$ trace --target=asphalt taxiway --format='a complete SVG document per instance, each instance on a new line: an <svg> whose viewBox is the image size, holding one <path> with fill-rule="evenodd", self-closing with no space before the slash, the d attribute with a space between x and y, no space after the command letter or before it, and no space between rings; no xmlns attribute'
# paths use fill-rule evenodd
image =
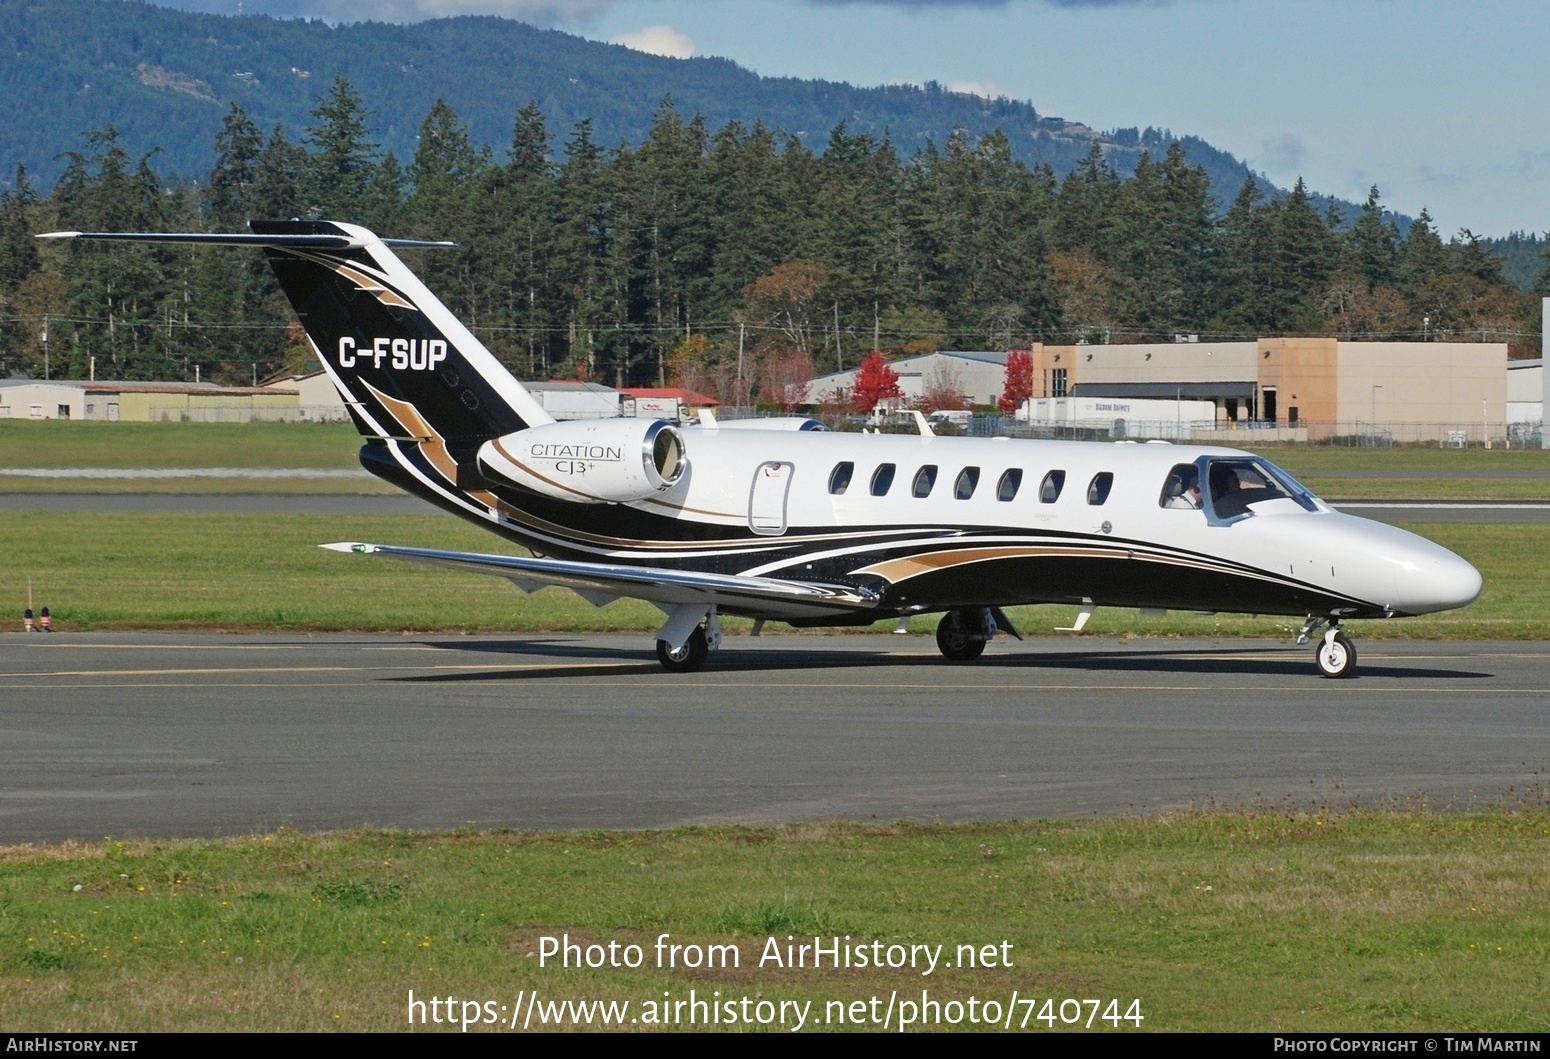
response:
<svg viewBox="0 0 1550 1059"><path fill-rule="evenodd" d="M1024 643L998 639L977 664L944 664L929 637L878 635L732 637L701 673L678 677L659 670L647 636L226 636L214 634L6 634L0 640L0 844L136 836L211 836L278 828L395 827L637 828L720 822L773 823L834 818L926 821L1103 815L1229 805L1304 807L1424 803L1440 808L1544 803L1550 758L1550 643L1358 641L1360 675L1341 682L1317 677L1310 648L1275 641L1034 638Z"/></svg>

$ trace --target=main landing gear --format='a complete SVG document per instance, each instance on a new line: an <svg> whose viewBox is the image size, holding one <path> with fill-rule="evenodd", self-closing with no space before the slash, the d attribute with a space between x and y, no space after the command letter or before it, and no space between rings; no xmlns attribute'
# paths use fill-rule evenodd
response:
<svg viewBox="0 0 1550 1059"><path fill-rule="evenodd" d="M719 647L722 638L720 622L715 607L680 605L671 609L667 620L658 632L656 643L657 657L663 668L672 673L688 673L698 670L705 664L710 651Z"/></svg>
<svg viewBox="0 0 1550 1059"><path fill-rule="evenodd" d="M999 629L1004 629L1019 640L1020 635L1000 608L960 608L948 611L940 621L936 631L937 645L944 658L954 662L970 662L980 657L989 641Z"/></svg>
<svg viewBox="0 0 1550 1059"><path fill-rule="evenodd" d="M1357 653L1352 642L1340 629L1338 619L1327 619L1327 627L1316 648L1315 655L1316 663L1322 676L1334 679L1348 678L1354 675L1357 659ZM1326 623L1326 619L1310 617L1299 634L1298 643L1307 643L1318 628Z"/></svg>
<svg viewBox="0 0 1550 1059"><path fill-rule="evenodd" d="M704 664L710 652L703 626L696 626L682 645L676 648L672 647L666 640L658 639L656 643L657 655L660 663L667 671L675 673L685 673L697 670Z"/></svg>

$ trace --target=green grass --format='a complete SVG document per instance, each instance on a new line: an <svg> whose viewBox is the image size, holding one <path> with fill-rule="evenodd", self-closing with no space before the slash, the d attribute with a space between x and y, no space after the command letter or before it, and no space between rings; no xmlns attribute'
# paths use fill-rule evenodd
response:
<svg viewBox="0 0 1550 1059"><path fill-rule="evenodd" d="M1256 448L1279 465L1298 475L1338 475L1339 471L1362 470L1418 472L1437 472L1445 476L1464 477L1481 472L1508 470L1541 472L1550 475L1550 450L1485 448L1448 449L1435 446L1398 446L1384 449L1307 445Z"/></svg>
<svg viewBox="0 0 1550 1059"><path fill-rule="evenodd" d="M463 574L404 562L324 551L316 545L341 539L483 551L502 551L502 543L477 527L445 515L393 516L119 514L20 512L6 515L7 551L3 589L19 614L30 575L36 604L49 606L59 629L211 628L229 630L649 631L661 624L660 612L644 602L620 601L598 609L567 590L552 588L526 595L501 578ZM1472 560L1486 579L1481 601L1459 611L1403 621L1358 623L1360 635L1465 638L1539 638L1550 635L1550 538L1539 525L1438 523L1410 527ZM1172 613L1154 618L1126 609L1100 608L1087 628L1089 634L1188 635L1289 635L1300 622L1287 618ZM1020 630L1035 636L1071 623L1073 607L1011 607L1010 614ZM914 619L911 630L927 634L935 629L936 615ZM748 626L733 619L727 626L734 635Z"/></svg>
<svg viewBox="0 0 1550 1059"><path fill-rule="evenodd" d="M210 424L0 420L0 471L10 468L162 468L209 467L354 468L361 441L354 427L346 424L262 423L250 424Z"/></svg>
<svg viewBox="0 0 1550 1059"><path fill-rule="evenodd" d="M6 515L7 548L3 590L19 615L30 575L37 606L49 605L58 629L211 628L229 630L649 631L661 624L660 612L648 604L623 600L598 609L562 588L526 595L501 578L464 574L404 562L324 551L316 545L340 539L501 552L503 543L477 527L445 515L393 516L120 514L23 512ZM1410 527L1471 559L1486 578L1482 599L1468 608L1426 618L1357 623L1360 635L1465 638L1539 638L1550 635L1550 538L1539 525L1438 523ZM1087 628L1090 634L1187 635L1289 635L1301 622L1287 618L1187 614L1148 617L1130 609L1099 609ZM1019 629L1034 636L1071 623L1073 607L1011 607L1010 614ZM910 628L923 634L935 630L936 615L915 619ZM735 619L727 624L733 634L748 627Z"/></svg>
<svg viewBox="0 0 1550 1059"><path fill-rule="evenodd" d="M1143 1030L1314 1031L1547 1031L1550 976L1550 818L1536 789L1512 812L1359 811L1327 807L1277 808L1132 819L949 826L840 824L631 833L541 834L510 832L274 834L217 842L139 842L0 851L0 1024L13 1031L405 1030L408 994L515 1004L525 989L546 999L629 1000L638 1016L643 1001L712 995L812 1002L818 1016L829 1002L929 996L939 1001L1087 998L1139 1002ZM1009 955L1011 966L940 968L935 972L758 966L771 936L783 947L789 935L937 946L950 961L961 944ZM642 968L563 968L537 956L544 935L584 944L641 945ZM657 968L655 940L664 932L679 945L736 945L737 968Z"/></svg>
<svg viewBox="0 0 1550 1059"><path fill-rule="evenodd" d="M153 479L129 478L36 478L0 474L0 494L157 494L202 495L261 494L361 495L402 495L402 490L364 472L347 477L311 478L292 477L272 478L175 478Z"/></svg>
<svg viewBox="0 0 1550 1059"><path fill-rule="evenodd" d="M201 479L135 480L27 479L2 474L6 468L185 468L190 467L355 468L360 439L352 426L341 424L217 424L0 421L0 493L35 491L85 493L111 492L204 493L239 492L303 492L386 493L394 488L374 479L313 481L302 479ZM1288 445L1264 451L1317 493L1328 498L1423 499L1550 499L1550 450L1456 449L1417 446L1383 449ZM1351 471L1378 472L1380 476L1350 477ZM1399 472L1400 478L1381 478L1383 471ZM1504 474L1529 477L1489 477Z"/></svg>
<svg viewBox="0 0 1550 1059"><path fill-rule="evenodd" d="M1436 500L1550 500L1550 474L1543 478L1518 478L1492 479L1473 477L1454 478L1442 477L1418 479L1329 477L1311 476L1301 479L1309 489L1338 507L1341 501L1351 499L1413 501Z"/></svg>

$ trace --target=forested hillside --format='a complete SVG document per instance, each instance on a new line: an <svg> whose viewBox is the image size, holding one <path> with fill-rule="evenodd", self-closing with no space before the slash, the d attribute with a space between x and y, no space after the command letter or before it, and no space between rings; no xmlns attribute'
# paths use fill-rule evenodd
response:
<svg viewBox="0 0 1550 1059"><path fill-rule="evenodd" d="M417 125L439 98L458 110L475 144L507 142L516 110L534 101L557 130L590 118L595 142L608 149L645 140L658 102L670 96L684 114L701 114L710 127L762 121L820 152L832 127L843 121L852 134L886 135L906 156L962 127L973 138L1001 129L1014 157L1030 165L1044 162L1062 176L1082 160L1094 136L1101 138L1110 164L1127 176L1144 148L1160 155L1173 137L1157 129L1123 129L1104 134L1057 117L1040 116L1029 103L981 99L928 85L862 88L831 82L761 77L722 58L670 59L494 17L461 17L403 25L348 23L192 14L129 0L0 0L0 84L7 106L0 118L0 182L23 163L43 187L53 185L82 132L112 123L132 157L156 150L150 164L165 179L188 179L207 173L215 161L212 146L229 104L235 101L266 134L279 124L293 136L310 123L314 100L342 73L370 103L375 140L402 159L414 153ZM1241 162L1194 137L1181 140L1192 163L1204 166L1222 200L1230 197L1249 173Z"/></svg>
<svg viewBox="0 0 1550 1059"><path fill-rule="evenodd" d="M516 113L513 132L495 152L482 146L453 107L437 101L422 118L411 157L381 152L373 102L342 77L326 87L299 133L263 129L232 105L210 147L214 165L199 184L168 184L108 126L89 134L67 157L63 176L47 195L25 178L0 197L0 369L42 373L46 347L53 373L83 377L93 356L99 378L218 378L239 382L308 356L259 254L222 249L136 245L38 244L32 234L47 230L237 229L250 217L316 216L359 220L385 233L457 240L460 250L413 252L412 265L500 357L524 377L579 376L615 383L677 382L727 398L771 396L802 375L855 364L869 349L1012 348L1035 342L1166 340L1179 333L1248 338L1283 333L1512 341L1517 352L1537 352L1538 305L1502 276L1502 261L1467 233L1444 242L1423 213L1403 236L1374 193L1351 217L1317 207L1302 186L1271 200L1248 178L1224 213L1216 208L1207 176L1175 142L1120 175L1097 143L1068 175L1017 160L1005 133L957 134L907 153L888 138L840 124L827 131L822 153L765 124L714 123L662 102L639 146L601 144L586 118L561 128L535 103Z"/></svg>

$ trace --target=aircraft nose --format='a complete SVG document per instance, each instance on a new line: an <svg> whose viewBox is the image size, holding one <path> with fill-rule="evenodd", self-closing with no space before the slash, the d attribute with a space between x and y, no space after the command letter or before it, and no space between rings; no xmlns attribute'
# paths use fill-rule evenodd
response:
<svg viewBox="0 0 1550 1059"><path fill-rule="evenodd" d="M1473 602L1480 594L1483 584L1482 576L1472 564L1448 550L1428 541L1417 539L1417 546L1405 550L1407 554L1394 557L1396 594L1392 607L1399 614L1416 614L1440 611L1461 607Z"/></svg>

